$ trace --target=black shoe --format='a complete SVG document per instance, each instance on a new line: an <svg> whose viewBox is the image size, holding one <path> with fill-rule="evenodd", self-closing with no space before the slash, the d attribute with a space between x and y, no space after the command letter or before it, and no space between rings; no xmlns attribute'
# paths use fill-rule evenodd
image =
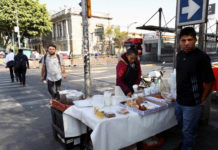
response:
<svg viewBox="0 0 218 150"><path fill-rule="evenodd" d="M182 146L182 142L180 143L179 144L176 148L172 149L174 150L181 150Z"/></svg>
<svg viewBox="0 0 218 150"><path fill-rule="evenodd" d="M11 79L12 84L14 81L14 79Z"/></svg>

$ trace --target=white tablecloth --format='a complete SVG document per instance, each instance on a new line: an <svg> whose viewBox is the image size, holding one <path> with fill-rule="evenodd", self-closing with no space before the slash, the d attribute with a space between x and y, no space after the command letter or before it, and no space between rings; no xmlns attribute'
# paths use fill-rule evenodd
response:
<svg viewBox="0 0 218 150"><path fill-rule="evenodd" d="M87 130L86 125L85 125L79 120L72 117L72 115L69 115L65 113L63 113L63 122L64 128L65 138L74 137L80 136L81 135L87 132Z"/></svg>
<svg viewBox="0 0 218 150"><path fill-rule="evenodd" d="M79 120L92 129L93 131L91 135L91 139L95 150L117 150L128 146L145 139L170 128L177 124L176 118L174 112L174 106L168 108L159 112L150 114L143 116L141 116L134 112L131 112L127 115L121 115L116 112L116 117L108 119L107 117L101 120L96 117L94 113L93 107L79 108L75 106L72 106L66 110L64 114L72 117L72 120L77 119ZM109 108L105 108L105 111L117 112L120 108L120 106L114 106Z"/></svg>

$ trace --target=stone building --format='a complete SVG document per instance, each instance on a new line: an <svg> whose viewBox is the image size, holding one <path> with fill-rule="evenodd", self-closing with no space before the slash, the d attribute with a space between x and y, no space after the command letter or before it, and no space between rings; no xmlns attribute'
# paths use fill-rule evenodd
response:
<svg viewBox="0 0 218 150"><path fill-rule="evenodd" d="M82 53L82 39L83 37L82 18L80 14L81 13L81 9L69 8L65 8L57 12L51 14L51 20L53 23L52 33L46 37L43 37L41 46L40 45L40 39L31 39L31 42L32 48L39 50L37 51L43 51L39 49L46 49L49 43L54 43L57 47L58 50L67 52L68 54L77 55L81 55ZM89 25L89 41L90 53L94 53L103 51L103 48L105 43L103 37L104 30L109 26L112 19L109 15L109 14L97 12L93 12L92 17L88 19Z"/></svg>

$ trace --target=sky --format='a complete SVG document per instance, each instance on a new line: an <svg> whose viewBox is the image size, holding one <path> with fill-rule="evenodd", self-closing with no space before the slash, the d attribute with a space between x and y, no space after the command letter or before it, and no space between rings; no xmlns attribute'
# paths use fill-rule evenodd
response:
<svg viewBox="0 0 218 150"><path fill-rule="evenodd" d="M136 27L138 26L142 26L160 7L163 9L163 13L165 17L166 22L170 21L175 15L176 11L176 0L91 0L91 7L92 11L110 13L110 16L113 18L112 23L114 25L118 25L120 26L122 30L127 30L127 26L133 23L133 22L137 22L137 23L130 26L129 31L130 32L134 32ZM40 3L45 4L46 4L47 9L50 11L55 10L59 10L59 9L64 7L64 5L79 8L80 6L78 5L81 0L39 0ZM158 25L158 15L157 15L150 21L149 21L147 25ZM218 4L217 0L210 0L209 3L216 3L217 7L215 16L211 16L211 18L216 18L218 21ZM175 20L174 20L167 26L170 27L175 27ZM215 19L211 19L209 23L210 24L208 27L214 24L215 23ZM215 31L214 25L213 28L208 30L211 31L209 32ZM166 24L165 23L164 18L162 21L162 25Z"/></svg>

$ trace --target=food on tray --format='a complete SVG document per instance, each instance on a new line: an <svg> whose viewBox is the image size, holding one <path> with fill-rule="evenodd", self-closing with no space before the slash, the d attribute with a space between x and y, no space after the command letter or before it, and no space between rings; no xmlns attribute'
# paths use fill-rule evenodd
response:
<svg viewBox="0 0 218 150"><path fill-rule="evenodd" d="M144 106L146 105L141 104L143 105L139 105L139 110L140 110L144 111L148 109Z"/></svg>
<svg viewBox="0 0 218 150"><path fill-rule="evenodd" d="M121 114L128 114L130 112L126 109L122 109L118 112Z"/></svg>
<svg viewBox="0 0 218 150"><path fill-rule="evenodd" d="M138 97L136 100L136 104L139 105L143 103L143 98L142 97Z"/></svg>
<svg viewBox="0 0 218 150"><path fill-rule="evenodd" d="M104 110L103 109L99 109L96 107L94 107L94 113L99 119L103 119L104 117Z"/></svg>
<svg viewBox="0 0 218 150"><path fill-rule="evenodd" d="M105 117L110 118L117 116L114 114L116 113L104 113Z"/></svg>
<svg viewBox="0 0 218 150"><path fill-rule="evenodd" d="M141 97L137 97L139 98L135 98L127 101L125 104L126 105L129 107L130 107L143 111L145 111L149 109L153 109L157 107L158 107L158 105L149 101L150 100L146 100L144 97L144 99Z"/></svg>

